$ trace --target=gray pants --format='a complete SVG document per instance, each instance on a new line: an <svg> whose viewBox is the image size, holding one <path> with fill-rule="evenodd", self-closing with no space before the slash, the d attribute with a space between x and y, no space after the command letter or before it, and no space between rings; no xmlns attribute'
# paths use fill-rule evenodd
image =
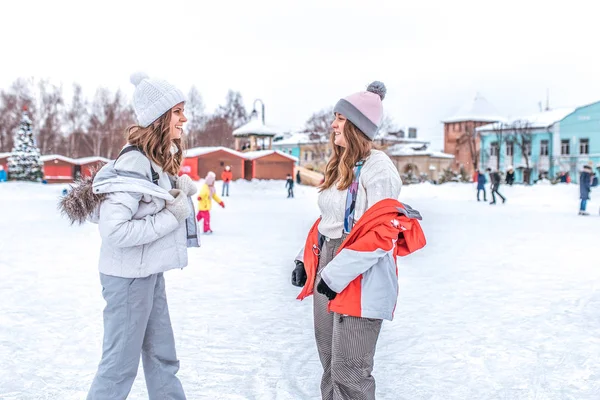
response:
<svg viewBox="0 0 600 400"><path fill-rule="evenodd" d="M104 313L104 333L102 358L87 398L89 400L117 400L126 399L131 389L137 373L141 353L149 400L182 400L186 398L181 384L176 375L180 366L176 356L173 332L169 315L163 273L158 273L145 278L129 279L100 274L103 296L106 302Z"/></svg>
<svg viewBox="0 0 600 400"><path fill-rule="evenodd" d="M375 380L371 374L373 367L377 340L382 326L382 320L352 317L328 312L328 301L327 297L315 291L314 296L314 325L316 341L320 360L324 370L321 383L322 400L375 400ZM343 239L331 239L322 246L315 288L321 279L320 272L333 258Z"/></svg>

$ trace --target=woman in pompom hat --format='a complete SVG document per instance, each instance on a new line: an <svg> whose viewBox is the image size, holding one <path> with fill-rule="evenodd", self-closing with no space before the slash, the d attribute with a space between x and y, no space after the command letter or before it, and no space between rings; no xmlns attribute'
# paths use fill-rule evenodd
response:
<svg viewBox="0 0 600 400"><path fill-rule="evenodd" d="M373 148L372 142L381 124L383 111L382 102L387 91L382 82L373 82L367 89L342 99L335 105L330 144L333 151L326 168L318 199L321 216L315 223L309 233L304 247L296 259L296 266L292 275L292 284L303 288L298 298L302 299L314 293L313 311L315 335L319 355L324 371L321 382L322 399L375 399L375 381L372 374L376 344L384 319L392 320L398 293L396 256L409 254L425 245L425 239L419 224L420 215L414 210L398 201L402 183L395 165L386 154Z"/></svg>
<svg viewBox="0 0 600 400"><path fill-rule="evenodd" d="M166 297L164 271L184 268L188 264L187 247L199 247L191 197L198 189L187 175L177 176L182 162L182 125L187 121L184 112L184 97L181 91L167 82L138 73L131 76L131 81L135 86L133 104L138 123L126 129L127 144L116 159L107 164L90 180L70 192L61 203L63 210L74 221L83 222L86 218L98 223L102 240L99 265L102 294L106 302L103 316L104 332L102 357L88 395L87 400L126 399L136 376L141 355L149 399L167 398L174 400L186 399L181 383L176 375L179 367Z"/></svg>

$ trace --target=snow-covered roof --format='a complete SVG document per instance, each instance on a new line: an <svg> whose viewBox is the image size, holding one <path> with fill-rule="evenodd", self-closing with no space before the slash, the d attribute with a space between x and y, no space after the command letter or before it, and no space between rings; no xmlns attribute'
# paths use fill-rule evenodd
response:
<svg viewBox="0 0 600 400"><path fill-rule="evenodd" d="M256 135L271 136L275 136L281 134L280 131L272 127L270 127L262 123L262 120L255 118L249 121L249 122L233 131L233 136L246 136L252 134Z"/></svg>
<svg viewBox="0 0 600 400"><path fill-rule="evenodd" d="M430 142L428 141L423 140L415 138L409 138L405 137L403 138L389 133L384 135L378 136L376 136L374 140L376 141L380 140L384 140L389 142L393 142L411 144L429 145Z"/></svg>
<svg viewBox="0 0 600 400"><path fill-rule="evenodd" d="M106 163L110 162L110 160L106 158L98 156L93 156L89 157L84 157L76 159L75 160L77 164L81 165L99 161Z"/></svg>
<svg viewBox="0 0 600 400"><path fill-rule="evenodd" d="M561 108L540 112L530 115L508 119L502 122L497 122L476 128L476 131L481 132L488 132L500 128L502 124L507 125L505 129L509 129L510 125L517 121L523 121L529 123L530 127L536 129L543 128L547 128L560 121L575 111L577 108Z"/></svg>
<svg viewBox="0 0 600 400"><path fill-rule="evenodd" d="M39 158L42 162L51 161L57 159L68 163L75 164L76 166L77 163L75 159L60 155L55 154L51 155L43 155Z"/></svg>
<svg viewBox="0 0 600 400"><path fill-rule="evenodd" d="M294 161L298 161L298 158L285 153L278 150L261 150L259 151L254 151L243 153L244 157L249 160L253 160L267 156L273 154L278 154L287 158Z"/></svg>
<svg viewBox="0 0 600 400"><path fill-rule="evenodd" d="M10 157L12 153L0 153L0 159Z"/></svg>
<svg viewBox="0 0 600 400"><path fill-rule="evenodd" d="M198 147L185 150L185 157L195 157L219 151L224 151L231 154L241 158L245 158L245 155L242 153L226 147L220 146L216 147Z"/></svg>
<svg viewBox="0 0 600 400"><path fill-rule="evenodd" d="M505 118L499 115L499 114L493 105L486 100L481 94L477 93L474 98L466 103L451 117L442 122L447 123L466 121L487 122L503 121Z"/></svg>
<svg viewBox="0 0 600 400"><path fill-rule="evenodd" d="M455 157L453 155L441 152L429 150L427 149L423 150L419 150L413 145L398 144L390 147L386 151L388 155L393 156L428 156L432 158L444 158L451 159Z"/></svg>
<svg viewBox="0 0 600 400"><path fill-rule="evenodd" d="M98 156L85 157L76 159L56 154L50 155L43 155L39 158L42 162L51 161L57 159L69 163L76 165L82 165L87 164L92 162L101 161L107 163L111 160L106 158Z"/></svg>
<svg viewBox="0 0 600 400"><path fill-rule="evenodd" d="M290 155L285 153L278 150L265 150L246 152L240 152L224 147L199 147L195 148L189 149L185 151L185 157L195 157L215 152L221 150L244 159L252 160L276 153L293 160L298 161L296 157Z"/></svg>
<svg viewBox="0 0 600 400"><path fill-rule="evenodd" d="M287 137L282 140L277 141L272 143L275 146L288 146L304 144L318 143L321 141L318 139L310 139L310 134L305 132L296 132Z"/></svg>

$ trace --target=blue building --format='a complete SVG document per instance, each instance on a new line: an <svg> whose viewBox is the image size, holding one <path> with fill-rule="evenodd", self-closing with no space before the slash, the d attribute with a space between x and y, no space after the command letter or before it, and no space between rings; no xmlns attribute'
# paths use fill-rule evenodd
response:
<svg viewBox="0 0 600 400"><path fill-rule="evenodd" d="M274 138L272 145L272 149L278 150L295 157L299 160L297 165L301 165L301 149L302 145L309 142L308 134L302 133L296 133L292 134L284 135L279 135Z"/></svg>
<svg viewBox="0 0 600 400"><path fill-rule="evenodd" d="M303 132L298 132L276 137L273 143L273 149L275 149L298 158L297 165L313 170L322 171L331 155L332 151L329 145L329 135L314 134Z"/></svg>
<svg viewBox="0 0 600 400"><path fill-rule="evenodd" d="M591 165L597 172L600 167L600 101L576 108L565 108L549 110L532 115L508 120L482 126L476 129L481 138L481 167L486 168L499 169L505 173L512 166L515 171L515 182L532 182L540 176L547 176L550 180L562 173L568 173L572 182L576 182L584 165ZM522 153L525 149L527 156ZM518 144L523 142L524 146Z"/></svg>

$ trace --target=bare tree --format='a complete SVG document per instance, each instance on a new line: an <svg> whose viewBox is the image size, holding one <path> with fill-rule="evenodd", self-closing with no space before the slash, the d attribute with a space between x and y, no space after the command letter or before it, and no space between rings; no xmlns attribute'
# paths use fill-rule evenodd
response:
<svg viewBox="0 0 600 400"><path fill-rule="evenodd" d="M62 88L52 84L46 80L43 80L38 83L39 95L39 104L35 119L37 122L37 144L41 154L51 154L57 152L57 147L60 143L62 136L61 117L62 117L64 102L62 94Z"/></svg>
<svg viewBox="0 0 600 400"><path fill-rule="evenodd" d="M506 141L507 133L507 125L501 122L496 122L492 128L492 132L496 140L497 146L498 146L497 151L497 171L500 171L500 162L501 156L502 143Z"/></svg>
<svg viewBox="0 0 600 400"><path fill-rule="evenodd" d="M109 147L107 149L105 153L107 158L112 159L116 158L122 148L126 143L125 128L132 125L136 122L136 118L133 108L129 103L126 98L119 89L115 94L112 105L114 112L114 119L109 127L110 137Z"/></svg>
<svg viewBox="0 0 600 400"><path fill-rule="evenodd" d="M5 152L10 152L13 147L14 136L21 119L21 114L24 106L30 111L31 115L35 114L36 107L35 107L33 91L33 81L26 79L20 78L13 82L8 91L0 90L0 151Z"/></svg>
<svg viewBox="0 0 600 400"><path fill-rule="evenodd" d="M37 90L33 91L34 83L32 79L17 79L8 90L0 90L0 151L12 151L13 139L24 105L28 109L36 129L36 144L43 154L56 153L73 157L96 155L114 158L125 142L124 127L135 123L135 116L132 108L120 90L114 93L104 88L98 89L91 103L83 96L81 86L75 83L72 101L66 106L62 93L62 88L42 79L37 85Z"/></svg>
<svg viewBox="0 0 600 400"><path fill-rule="evenodd" d="M462 135L458 137L457 142L458 146L468 149L472 164L475 170L478 168L480 156L480 152L479 141L480 137L478 132L475 130L474 125L470 125Z"/></svg>
<svg viewBox="0 0 600 400"><path fill-rule="evenodd" d="M248 114L243 103L243 100L240 92L236 92L229 90L226 97L226 104L218 107L215 114L220 117L224 118L229 124L233 131L248 121Z"/></svg>
<svg viewBox="0 0 600 400"><path fill-rule="evenodd" d="M385 135L393 132L397 132L399 130L395 123L394 119L389 115L384 113L380 127L378 131L380 135Z"/></svg>
<svg viewBox="0 0 600 400"><path fill-rule="evenodd" d="M66 152L69 156L76 158L80 157L83 153L81 147L81 142L87 132L89 121L88 101L82 96L82 87L78 84L74 84L73 89L73 96L69 108L65 110L65 124L67 131L67 139L68 137Z"/></svg>
<svg viewBox="0 0 600 400"><path fill-rule="evenodd" d="M533 129L530 123L525 120L518 120L513 122L510 128L510 132L507 136L507 140L516 143L521 152L522 157L525 163L524 180L526 184L530 184L530 177L531 173L530 162L531 149L533 133Z"/></svg>
<svg viewBox="0 0 600 400"><path fill-rule="evenodd" d="M196 147L200 145L200 136L207 120L205 113L205 106L201 94L195 86L192 86L187 97L185 108L185 113L188 120L186 127L187 147L190 148Z"/></svg>
<svg viewBox="0 0 600 400"><path fill-rule="evenodd" d="M303 132L307 133L310 141L310 147L312 154L312 162L315 169L320 170L324 167L329 157L328 145L332 131L331 126L333 119L333 108L330 107L319 111L312 114L310 118L306 122Z"/></svg>
<svg viewBox="0 0 600 400"><path fill-rule="evenodd" d="M91 114L88 131L82 136L84 147L82 150L87 155L98 155L113 159L117 155L121 148L125 144L124 129L134 122L133 110L126 103L123 95L119 90L113 96L107 88L99 88L96 93L91 108Z"/></svg>
<svg viewBox="0 0 600 400"><path fill-rule="evenodd" d="M233 130L228 120L219 115L212 115L206 122L202 130L198 136L198 146L214 146L233 147L235 143L233 135Z"/></svg>
<svg viewBox="0 0 600 400"><path fill-rule="evenodd" d="M14 122L18 123L15 117L15 112L18 108L17 103L17 97L15 94L6 92L3 89L0 93L0 152L10 152L13 146L14 136L14 132L17 126Z"/></svg>
<svg viewBox="0 0 600 400"><path fill-rule="evenodd" d="M106 111L109 101L109 91L105 88L98 88L91 103L90 114L89 127L86 133L81 137L82 141L82 154L88 156L101 154L102 144L105 139L106 133L103 128L106 123L107 118Z"/></svg>

